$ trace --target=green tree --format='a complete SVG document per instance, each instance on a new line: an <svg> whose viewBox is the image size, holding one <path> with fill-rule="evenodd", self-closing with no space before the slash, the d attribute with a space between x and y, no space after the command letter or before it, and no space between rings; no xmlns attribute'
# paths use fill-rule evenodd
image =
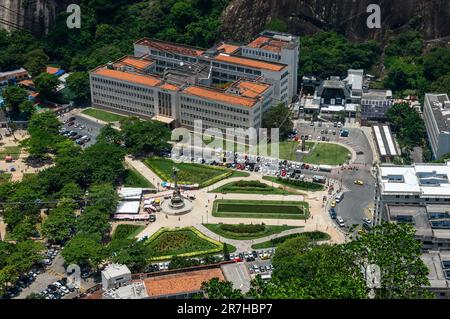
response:
<svg viewBox="0 0 450 319"><path fill-rule="evenodd" d="M38 91L43 98L50 98L54 96L56 92L57 87L59 84L58 76L44 72L34 78L34 82L36 90Z"/></svg>
<svg viewBox="0 0 450 319"><path fill-rule="evenodd" d="M348 245L350 250L357 256L357 260L362 264L375 264L379 266L381 270L381 288L375 288L376 298L385 299L428 298L432 295L422 288L429 285L428 274L428 269L421 259L421 242L415 238L415 230L411 225L390 223L385 223L372 228L358 239Z"/></svg>
<svg viewBox="0 0 450 319"><path fill-rule="evenodd" d="M71 74L70 74L66 81L67 81L67 85L70 90L74 93L76 99L79 100L87 100L90 96L90 85L89 76L87 72L75 72Z"/></svg>
<svg viewBox="0 0 450 319"><path fill-rule="evenodd" d="M66 264L76 264L82 266L87 266L97 268L100 263L104 257L104 248L100 243L98 237L84 234L80 234L73 237L67 244L64 249L61 253L64 259Z"/></svg>
<svg viewBox="0 0 450 319"><path fill-rule="evenodd" d="M20 111L27 119L31 117L31 116L34 112L35 111L34 106L32 102L28 100L25 100L19 105L19 109Z"/></svg>
<svg viewBox="0 0 450 319"><path fill-rule="evenodd" d="M49 60L49 58L42 49L39 48L31 51L25 55L27 62L25 63L25 67L27 70L33 77L37 76L43 72L45 72L47 63Z"/></svg>
<svg viewBox="0 0 450 319"><path fill-rule="evenodd" d="M89 207L78 219L76 224L77 228L77 232L80 234L85 234L99 236L102 238L106 237L111 227L109 223L109 215L95 208Z"/></svg>
<svg viewBox="0 0 450 319"><path fill-rule="evenodd" d="M47 219L43 222L41 231L44 236L50 241L59 243L63 243L69 239L73 233L75 228L75 222L74 207L67 206L67 202L62 201L64 202L61 204L56 208L51 211Z"/></svg>
<svg viewBox="0 0 450 319"><path fill-rule="evenodd" d="M263 121L263 127L269 130L273 128L279 128L280 140L285 140L293 129L293 123L290 117L291 113L288 107L281 103L271 108L264 114Z"/></svg>
<svg viewBox="0 0 450 319"><path fill-rule="evenodd" d="M430 84L429 90L430 92L439 93L447 93L450 97L450 73L449 75L445 75L438 78L437 80Z"/></svg>
<svg viewBox="0 0 450 319"><path fill-rule="evenodd" d="M217 278L213 278L208 282L202 283L201 289L203 292L204 298L209 299L242 299L243 296L240 290L233 288L232 282L222 281Z"/></svg>
<svg viewBox="0 0 450 319"><path fill-rule="evenodd" d="M97 137L97 141L99 141L111 144L117 145L121 145L123 141L123 136L121 132L116 129L113 128L111 124L102 127Z"/></svg>
<svg viewBox="0 0 450 319"><path fill-rule="evenodd" d="M16 114L20 113L20 110L19 106L24 102L28 100L28 93L23 89L17 86L8 86L3 92L2 94L5 100L5 104L8 109L12 114Z"/></svg>
<svg viewBox="0 0 450 319"><path fill-rule="evenodd" d="M448 49L442 48L434 48L430 53L424 56L423 61L424 74L427 79L431 81L434 81L442 76L450 74L450 53Z"/></svg>
<svg viewBox="0 0 450 319"><path fill-rule="evenodd" d="M140 242L135 242L117 252L113 258L113 261L120 264L124 264L128 266L132 272L143 272L148 263L148 256L147 249L145 246L143 241L138 241Z"/></svg>
<svg viewBox="0 0 450 319"><path fill-rule="evenodd" d="M116 210L119 198L117 193L115 189L112 185L108 184L98 184L92 186L89 191L87 198L88 206L97 209L102 212L106 214L113 214Z"/></svg>
<svg viewBox="0 0 450 319"><path fill-rule="evenodd" d="M415 109L411 108L407 103L396 103L387 111L386 116L388 120L391 124L392 129L397 135L398 140L400 145L404 148L410 149L421 144L425 136L425 127L424 123L422 119Z"/></svg>
<svg viewBox="0 0 450 319"><path fill-rule="evenodd" d="M121 126L125 145L131 154L136 156L158 151L167 147L171 134L169 129L162 123L155 121L142 121L137 118L131 117L124 120L123 121Z"/></svg>

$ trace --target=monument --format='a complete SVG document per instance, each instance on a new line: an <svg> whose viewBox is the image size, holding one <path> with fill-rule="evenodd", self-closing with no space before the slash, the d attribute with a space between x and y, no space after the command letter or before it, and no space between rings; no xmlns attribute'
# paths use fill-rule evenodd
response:
<svg viewBox="0 0 450 319"><path fill-rule="evenodd" d="M174 190L172 195L170 199L162 201L161 207L163 212L169 215L179 215L189 213L192 209L192 203L187 199L182 197L178 183L178 174L179 170L174 167L173 172L172 178L174 182Z"/></svg>

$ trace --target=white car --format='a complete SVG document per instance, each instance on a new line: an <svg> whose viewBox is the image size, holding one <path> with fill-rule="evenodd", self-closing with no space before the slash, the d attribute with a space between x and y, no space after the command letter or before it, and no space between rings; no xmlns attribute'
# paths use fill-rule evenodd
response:
<svg viewBox="0 0 450 319"><path fill-rule="evenodd" d="M62 287L62 286L59 282L55 282L52 284L58 288L58 289Z"/></svg>
<svg viewBox="0 0 450 319"><path fill-rule="evenodd" d="M337 224L341 227L344 227L345 225L345 223L342 217L341 216L337 216L336 219Z"/></svg>

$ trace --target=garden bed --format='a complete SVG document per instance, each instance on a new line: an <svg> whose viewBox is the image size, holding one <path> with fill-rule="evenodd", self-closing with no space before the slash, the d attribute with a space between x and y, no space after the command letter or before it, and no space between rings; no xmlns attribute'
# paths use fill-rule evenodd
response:
<svg viewBox="0 0 450 319"><path fill-rule="evenodd" d="M186 227L188 228L172 229L162 228L148 239L147 239L146 244L149 260L170 260L173 256L190 257L223 252L223 244L212 239L206 236L193 227Z"/></svg>
<svg viewBox="0 0 450 319"><path fill-rule="evenodd" d="M238 193L259 194L297 194L285 190L281 188L276 188L264 183L257 181L246 181L242 181L232 182L224 185L212 191L214 193Z"/></svg>
<svg viewBox="0 0 450 319"><path fill-rule="evenodd" d="M269 181L295 189L309 191L321 191L324 189L324 185L322 184L296 180L292 180L284 179L276 177L268 176L264 176L263 179Z"/></svg>
<svg viewBox="0 0 450 319"><path fill-rule="evenodd" d="M197 184L201 187L206 187L232 175L232 171L224 168L215 167L194 163L178 163L168 159L153 157L144 161L144 163L164 181L173 182L172 176L173 172L173 167L175 167L179 170L178 175L178 183L182 185L188 185Z"/></svg>
<svg viewBox="0 0 450 319"><path fill-rule="evenodd" d="M307 219L309 216L309 204L301 201L257 201L235 200L215 200L213 208L213 216L217 217L248 218L258 218L281 219Z"/></svg>
<svg viewBox="0 0 450 319"><path fill-rule="evenodd" d="M243 224L205 224L203 225L213 232L225 238L237 240L248 240L260 238L265 237L299 227L293 226L276 226L256 224L245 225Z"/></svg>

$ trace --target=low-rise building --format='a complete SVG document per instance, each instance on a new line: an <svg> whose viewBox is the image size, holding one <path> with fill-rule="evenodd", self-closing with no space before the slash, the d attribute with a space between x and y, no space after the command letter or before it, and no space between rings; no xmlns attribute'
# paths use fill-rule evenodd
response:
<svg viewBox="0 0 450 319"><path fill-rule="evenodd" d="M373 135L376 143L379 156L382 162L391 162L397 157L401 155L400 148L397 144L388 125L375 125L371 128L373 128Z"/></svg>
<svg viewBox="0 0 450 319"><path fill-rule="evenodd" d="M102 290L106 291L113 288L116 288L130 284L132 279L130 271L126 265L111 264L104 269L101 273L102 281Z"/></svg>
<svg viewBox="0 0 450 319"><path fill-rule="evenodd" d="M429 272L428 277L430 284L426 289L427 289L434 293L438 299L450 299L450 252L436 251L431 251L422 255L421 258L424 263L427 267Z"/></svg>
<svg viewBox="0 0 450 319"><path fill-rule="evenodd" d="M371 121L382 121L386 120L386 112L390 109L393 104L392 95L392 90L378 90L370 89L362 93L361 106L361 123L366 124Z"/></svg>
<svg viewBox="0 0 450 319"><path fill-rule="evenodd" d="M8 85L10 82L17 83L24 80L29 79L29 75L27 71L23 68L19 69L5 72L0 72L0 87Z"/></svg>
<svg viewBox="0 0 450 319"><path fill-rule="evenodd" d="M447 94L432 94L429 93L425 95L423 111L423 116L429 141L433 153L434 159L439 159L444 155L450 152L450 101Z"/></svg>

